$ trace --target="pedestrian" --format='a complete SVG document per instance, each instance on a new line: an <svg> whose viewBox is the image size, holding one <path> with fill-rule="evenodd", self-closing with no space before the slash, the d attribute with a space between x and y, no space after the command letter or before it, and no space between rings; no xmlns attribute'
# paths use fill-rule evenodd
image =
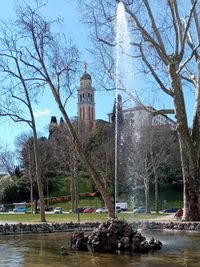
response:
<svg viewBox="0 0 200 267"><path fill-rule="evenodd" d="M176 219L180 219L181 221L183 214L183 209L181 208L179 208L176 213L175 216Z"/></svg>

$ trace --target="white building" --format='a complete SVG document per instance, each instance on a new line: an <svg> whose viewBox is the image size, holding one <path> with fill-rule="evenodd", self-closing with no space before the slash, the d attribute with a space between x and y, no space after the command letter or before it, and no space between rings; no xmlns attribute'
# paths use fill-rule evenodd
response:
<svg viewBox="0 0 200 267"><path fill-rule="evenodd" d="M153 116L153 112L157 111L154 108L150 107L139 106L135 106L135 107L122 110L123 114L123 117L125 121L129 121L132 125L133 127L138 128L139 128L143 126L158 125L166 125L168 124L170 126L171 130L176 130L176 122L171 119L165 115L161 115L161 114ZM109 123L111 120L112 113L109 113L108 116Z"/></svg>

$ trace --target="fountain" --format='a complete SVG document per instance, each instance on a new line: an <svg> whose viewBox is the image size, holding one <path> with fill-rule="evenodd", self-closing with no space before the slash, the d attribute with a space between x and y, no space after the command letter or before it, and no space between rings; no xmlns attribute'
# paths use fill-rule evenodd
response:
<svg viewBox="0 0 200 267"><path fill-rule="evenodd" d="M137 231L133 230L132 225L125 221L116 219L111 219L99 225L99 227L95 229L90 236L86 235L83 231L78 231L73 234L71 240L71 248L74 250L89 250L97 252L112 252L120 251L145 252L152 250L157 250L162 248L162 244L159 240L155 240L152 237L149 241ZM117 186L118 178L118 147L121 137L120 135L121 129L118 128L120 124L118 118L121 102L121 98L118 91L125 90L126 91L130 84L132 79L131 80L132 69L130 57L130 43L126 18L123 4L121 2L118 4L117 11L116 36L116 64L115 75L116 87L115 110L115 169L114 203L115 211L115 217L116 217Z"/></svg>
<svg viewBox="0 0 200 267"><path fill-rule="evenodd" d="M125 91L132 85L133 75L133 69L132 58L130 57L131 53L130 38L128 30L127 20L123 3L119 2L117 6L116 27L115 31L116 33L116 52L115 56L116 60L115 69L115 123L115 166L114 170L115 174L114 180L115 182L114 194L115 193L114 197L115 205L115 214L116 212L116 202L118 198L118 193L117 195L118 189L118 159L119 161L118 155L119 151L118 146L121 138L119 132L121 132L119 128L118 112L122 104L122 99L121 94Z"/></svg>

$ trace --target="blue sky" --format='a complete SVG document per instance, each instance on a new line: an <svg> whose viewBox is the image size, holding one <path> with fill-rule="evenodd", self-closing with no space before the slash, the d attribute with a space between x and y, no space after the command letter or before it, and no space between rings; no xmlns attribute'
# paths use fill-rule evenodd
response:
<svg viewBox="0 0 200 267"><path fill-rule="evenodd" d="M45 16L51 18L55 18L59 17L63 18L63 31L66 35L71 37L73 39L80 50L82 55L82 60L88 62L88 72L91 73L92 71L90 68L90 62L92 62L92 58L87 51L90 45L87 38L88 34L88 30L80 21L80 14L76 11L76 7L74 1L58 0L49 0L46 7L44 8L44 12ZM38 132L45 136L49 135L48 134L48 124L52 115L56 115L59 121L60 116L60 112L52 96L45 96L40 99L40 104L34 106L34 109ZM20 135L20 133L25 131L30 131L30 128L24 123L14 123L8 119L2 119L1 117L0 122L0 141L7 145L12 149L14 148L14 141L16 136ZM107 120L107 114L112 110L114 98L114 93L109 93L96 91L95 95L96 111L96 119L103 119ZM18 2L24 2L22 1L11 0L7 1L2 1L0 11L0 19L8 21L6 20L14 19L15 15L15 4ZM70 117L77 116L77 96L76 91L74 95L68 103L66 109ZM33 1L29 0L26 3L30 3ZM79 85L79 81L77 81L77 88ZM96 83L93 83L94 88Z"/></svg>
<svg viewBox="0 0 200 267"><path fill-rule="evenodd" d="M63 31L66 35L71 37L75 42L82 54L82 60L88 62L88 72L92 74L92 70L90 67L93 59L92 58L87 51L90 45L87 38L89 33L87 28L80 22L80 15L76 9L76 5L74 1L60 0L48 0L47 7L45 7L44 12L45 16L52 18L62 17L64 20L63 25ZM56 115L59 120L61 114L52 96L45 96L40 99L40 104L34 106L34 109L37 126L38 131L44 136L48 136L48 124L52 115ZM12 150L14 147L14 141L16 136L20 135L21 132L26 131L30 131L29 127L25 124L21 123L14 123L7 119L0 118L0 141L8 145ZM115 94L114 92L96 91L95 95L96 111L96 119L103 119L107 120L107 113L112 111ZM144 104L152 105L156 108L172 108L172 102L170 98L165 96L162 92L158 90L154 92L154 97L150 96L149 98L144 89L140 89L140 96L144 95L143 99L147 99ZM15 15L14 9L16 0L9 0L7 1L1 1L0 16L1 19L6 20L13 19ZM66 109L70 117L77 116L77 96L76 92L68 103ZM193 93L188 90L186 97L186 107L187 105L189 123L191 126L192 117ZM139 76L134 77L134 88L144 88L151 87L143 77ZM26 2L30 3L34 2L31 0L26 0ZM79 87L79 80L75 86ZM23 0L19 0L18 3L23 2ZM93 78L93 86L96 87L94 82Z"/></svg>

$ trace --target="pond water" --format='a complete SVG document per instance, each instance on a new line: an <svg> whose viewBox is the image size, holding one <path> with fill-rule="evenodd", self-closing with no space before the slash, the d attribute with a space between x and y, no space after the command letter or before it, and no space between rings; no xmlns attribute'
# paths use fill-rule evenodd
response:
<svg viewBox="0 0 200 267"><path fill-rule="evenodd" d="M75 252L68 249L68 255L64 256L60 255L60 250L61 246L65 246L69 248L71 233L32 234L12 236L0 236L0 267L42 267L46 266L51 267L70 267L75 266L88 267L129 267L155 267L159 266L166 267L182 266L187 267L200 267L200 233L194 232L151 231L151 233L147 231L141 233L146 236L148 240L152 235L163 242L163 249L161 250L146 254L105 254L86 252Z"/></svg>

